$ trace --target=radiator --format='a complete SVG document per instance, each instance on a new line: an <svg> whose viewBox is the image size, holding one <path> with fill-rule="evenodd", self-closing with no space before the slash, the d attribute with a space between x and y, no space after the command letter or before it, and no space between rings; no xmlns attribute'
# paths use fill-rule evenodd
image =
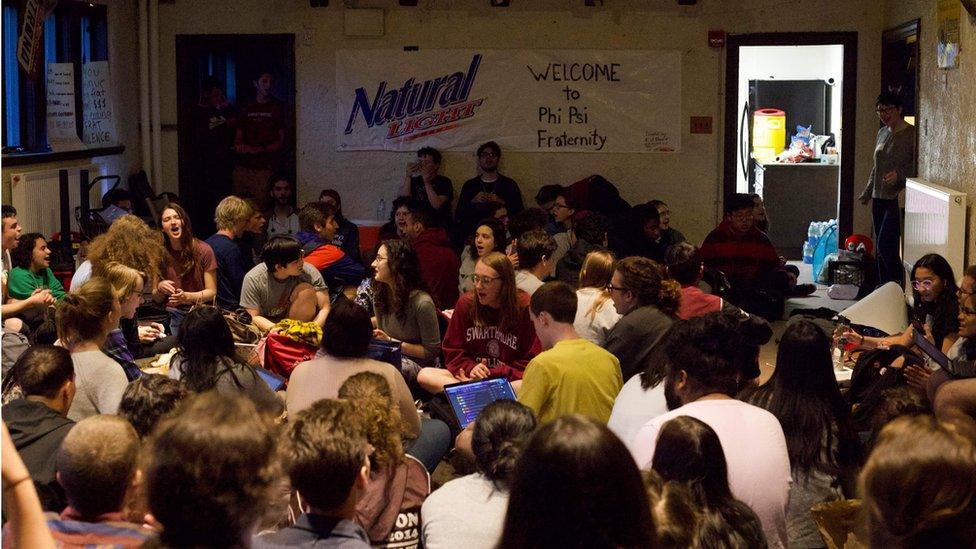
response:
<svg viewBox="0 0 976 549"><path fill-rule="evenodd" d="M911 268L919 258L928 253L936 253L947 259L957 278L961 276L965 266L965 252L966 194L930 183L922 179L908 178L906 185L904 241L903 246L903 260L909 273Z"/></svg>
<svg viewBox="0 0 976 549"><path fill-rule="evenodd" d="M49 237L60 230L60 202L59 169L17 173L11 174L11 203L17 210L19 223L25 232L37 232ZM89 170L89 181L102 174L101 169L92 165L66 168L69 175L69 187L71 231L79 231L74 209L80 205L80 170L85 169ZM94 207L100 207L100 189L95 188L91 193L90 204Z"/></svg>

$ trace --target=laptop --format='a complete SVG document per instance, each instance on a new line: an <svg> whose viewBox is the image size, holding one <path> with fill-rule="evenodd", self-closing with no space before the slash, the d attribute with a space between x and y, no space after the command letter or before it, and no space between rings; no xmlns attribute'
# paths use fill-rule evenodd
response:
<svg viewBox="0 0 976 549"><path fill-rule="evenodd" d="M913 336L914 344L939 365L944 369L948 369L949 361L948 357L930 341L926 339L923 333L916 329Z"/></svg>
<svg viewBox="0 0 976 549"><path fill-rule="evenodd" d="M254 367L255 371L262 380L274 391L282 390L286 384L286 380L285 378L266 369L261 367Z"/></svg>
<svg viewBox="0 0 976 549"><path fill-rule="evenodd" d="M445 386L444 393L454 412L456 418L462 430L475 420L482 410L489 404L497 400L517 400L510 382L503 378L489 378L452 384Z"/></svg>

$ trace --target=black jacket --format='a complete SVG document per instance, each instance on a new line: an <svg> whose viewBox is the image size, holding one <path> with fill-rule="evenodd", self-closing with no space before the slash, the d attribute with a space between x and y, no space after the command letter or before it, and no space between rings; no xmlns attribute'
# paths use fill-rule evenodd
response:
<svg viewBox="0 0 976 549"><path fill-rule="evenodd" d="M61 512L66 505L64 493L55 478L55 463L57 452L63 440L75 423L42 403L21 398L10 402L2 408L2 419L6 424L15 445L35 483L42 506L46 511Z"/></svg>

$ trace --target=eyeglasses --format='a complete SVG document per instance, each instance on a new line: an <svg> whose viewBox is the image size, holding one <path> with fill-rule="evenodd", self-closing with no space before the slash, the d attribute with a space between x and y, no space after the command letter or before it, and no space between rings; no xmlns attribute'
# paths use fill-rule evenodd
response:
<svg viewBox="0 0 976 549"><path fill-rule="evenodd" d="M499 279L502 277L491 277L487 276L471 275L471 279L474 285L486 286L490 284L494 281Z"/></svg>
<svg viewBox="0 0 976 549"><path fill-rule="evenodd" d="M554 209L570 209L568 205L564 204L556 203L551 207Z"/></svg>
<svg viewBox="0 0 976 549"><path fill-rule="evenodd" d="M750 212L748 213L736 213L731 215L732 220L741 221L751 220L754 218L754 214Z"/></svg>
<svg viewBox="0 0 976 549"><path fill-rule="evenodd" d="M912 286L915 290L923 290L927 291L931 290L935 282L930 279L919 281L913 281Z"/></svg>
<svg viewBox="0 0 976 549"><path fill-rule="evenodd" d="M891 106L884 106L886 107L881 107L876 109L876 113L880 114L891 111L892 110L896 108L897 107Z"/></svg>
<svg viewBox="0 0 976 549"><path fill-rule="evenodd" d="M484 151L478 155L480 156L478 157L485 158L498 158L500 155L492 151Z"/></svg>
<svg viewBox="0 0 976 549"><path fill-rule="evenodd" d="M610 292L615 291L629 291L629 289L628 288L615 286L612 284L607 284L605 287L606 290Z"/></svg>
<svg viewBox="0 0 976 549"><path fill-rule="evenodd" d="M387 259L387 257L379 255L376 255L375 258L376 261L386 261Z"/></svg>

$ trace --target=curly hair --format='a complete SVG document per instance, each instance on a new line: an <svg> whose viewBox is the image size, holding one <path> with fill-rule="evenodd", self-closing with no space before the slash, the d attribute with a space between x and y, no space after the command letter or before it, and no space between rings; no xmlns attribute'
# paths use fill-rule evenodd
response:
<svg viewBox="0 0 976 549"><path fill-rule="evenodd" d="M119 218L110 225L107 232L95 238L90 245L88 257L93 267L113 261L117 262L145 273L147 277L147 284L156 282L161 279L162 266L167 255L163 242L163 236L134 215L128 214Z"/></svg>
<svg viewBox="0 0 976 549"><path fill-rule="evenodd" d="M361 372L350 377L343 383L338 392L338 397L352 402L360 419L366 426L366 438L375 449L370 459L374 468L397 465L405 458L402 442L403 428L399 411L395 405L390 385L382 375L371 372Z"/></svg>
<svg viewBox="0 0 976 549"><path fill-rule="evenodd" d="M16 247L11 252L11 262L13 266L25 269L30 270L33 262L33 253L34 249L37 245L37 240L43 240L47 242L46 238L40 233L27 233L22 235L18 238Z"/></svg>
<svg viewBox="0 0 976 549"><path fill-rule="evenodd" d="M664 271L658 263L644 257L632 256L620 260L615 266L615 271L620 273L625 287L636 295L640 306L653 305L668 315L674 315L680 306L681 290L680 285L675 281L666 277Z"/></svg>
<svg viewBox="0 0 976 549"><path fill-rule="evenodd" d="M391 284L382 283L375 285L374 305L377 316L393 313L401 322L406 318L407 307L411 294L416 290L425 290L425 286L420 274L419 261L417 255L406 241L390 239L382 242L381 246L387 249L387 263L393 279Z"/></svg>
<svg viewBox="0 0 976 549"><path fill-rule="evenodd" d="M129 383L124 392L118 408L118 415L131 423L141 439L147 438L160 420L177 407L188 393L180 381L158 374L145 374Z"/></svg>

